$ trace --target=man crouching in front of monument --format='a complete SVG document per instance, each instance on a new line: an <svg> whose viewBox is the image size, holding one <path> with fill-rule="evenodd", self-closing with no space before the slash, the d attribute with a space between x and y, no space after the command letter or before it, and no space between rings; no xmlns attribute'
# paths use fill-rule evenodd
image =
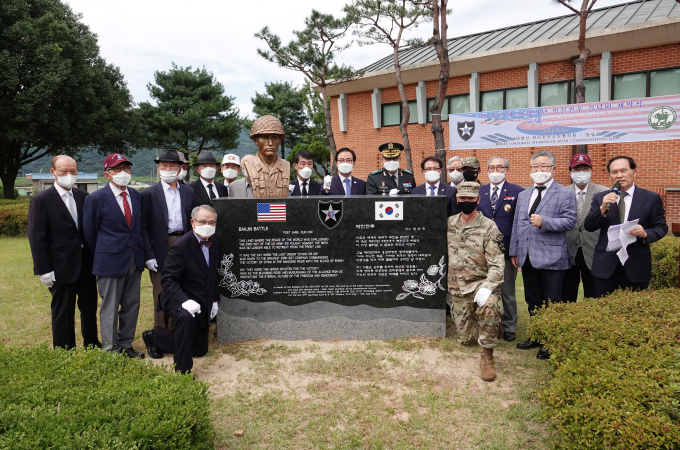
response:
<svg viewBox="0 0 680 450"><path fill-rule="evenodd" d="M479 184L475 182L465 182L458 185L457 200L461 213L448 218L448 255L449 259L448 288L451 298L451 312L456 328L456 338L462 345L473 345L475 338L482 348L481 361L481 378L485 381L493 381L496 376L493 360L493 350L497 345L501 323L500 288L504 275L504 255L503 236L499 231L495 223L477 211L479 200Z"/></svg>
<svg viewBox="0 0 680 450"><path fill-rule="evenodd" d="M164 312L175 319L176 324L173 332L157 329L145 331L142 335L149 356L155 359L162 358L164 352L174 354L175 370L185 374L190 372L193 366L193 357L202 357L208 352L209 332L209 322L217 313L217 304L219 293L217 272L219 253L219 244L214 235L217 223L217 215L214 209L206 204L193 209L191 215L192 232L182 235L169 249L161 279L162 291L159 298L159 302Z"/></svg>

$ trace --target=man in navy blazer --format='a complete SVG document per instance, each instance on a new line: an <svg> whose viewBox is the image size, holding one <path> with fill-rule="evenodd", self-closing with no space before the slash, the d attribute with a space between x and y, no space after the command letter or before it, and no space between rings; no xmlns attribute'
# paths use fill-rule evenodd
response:
<svg viewBox="0 0 680 450"><path fill-rule="evenodd" d="M440 196L447 196L447 218L460 213L456 198L457 188L453 187L448 184L440 182L443 166L443 162L438 157L430 156L423 159L421 163L421 167L427 182L418 186L411 191L411 195Z"/></svg>
<svg viewBox="0 0 680 450"><path fill-rule="evenodd" d="M515 283L517 275L517 269L512 263L509 255L510 241L518 197L524 188L506 181L506 177L510 170L508 160L501 156L495 156L488 161L487 168L490 184L482 185L479 192L480 198L478 209L484 216L494 221L504 238L505 262L504 280L501 286L501 292L503 307L502 323L504 332L503 339L509 342L514 341L517 321L517 311L515 291Z"/></svg>
<svg viewBox="0 0 680 450"><path fill-rule="evenodd" d="M213 208L205 205L194 208L191 214L193 230L178 239L168 252L162 277L163 291L161 295L161 307L176 320L176 325L173 332L166 330L147 330L142 334L149 356L155 359L162 358L164 352L174 354L175 371L188 374L193 366L193 357L202 357L208 352L209 322L217 313L217 302L219 298L219 280L217 273L219 254L219 241L213 236L217 222L217 214Z"/></svg>
<svg viewBox="0 0 680 450"><path fill-rule="evenodd" d="M199 154L195 163L195 168L200 176L198 180L188 184L194 191L194 196L196 205L201 205L203 204L212 205L212 201L217 198L225 198L229 196L229 189L222 183L215 182L215 178L218 166L217 161L212 153L208 151L204 151Z"/></svg>
<svg viewBox="0 0 680 450"><path fill-rule="evenodd" d="M307 150L300 150L295 154L294 161L294 166L297 172L297 177L289 182L289 196L301 196L320 195L321 188L321 184L311 179L311 176L313 172L314 160L312 153Z"/></svg>
<svg viewBox="0 0 680 450"><path fill-rule="evenodd" d="M168 250L179 237L191 230L190 217L194 204L194 190L188 186L178 183L178 176L181 171L181 162L178 154L175 150L167 149L162 151L156 162L161 181L141 192L142 204L142 236L144 243L144 260L149 272L153 288L154 310L154 329L171 329L175 326L170 316L166 315L158 306L158 296L162 290L161 283L161 276Z"/></svg>
<svg viewBox="0 0 680 450"><path fill-rule="evenodd" d="M324 179L324 184L321 193L325 195L352 196L361 195L366 195L366 182L353 176L352 173L356 160L356 156L354 151L348 148L342 148L337 151L335 159L335 163L338 170L338 174L332 177L328 174Z"/></svg>
<svg viewBox="0 0 680 450"><path fill-rule="evenodd" d="M93 274L97 276L97 283L102 301L100 309L100 323L103 349L135 358L143 358L144 354L133 349L132 344L135 333L140 303L140 284L141 274L144 268L144 248L141 231L142 214L141 195L137 190L127 188L131 178L131 163L123 155L115 153L107 156L104 162L104 176L110 181L107 185L86 197L83 212L83 231L88 248L94 255Z"/></svg>
<svg viewBox="0 0 680 450"><path fill-rule="evenodd" d="M636 163L631 157L617 156L610 159L607 166L611 182L620 184L620 194L609 191L597 193L593 198L584 226L587 231L600 231L593 258L592 273L595 278L595 293L597 298L609 294L618 288L639 290L648 288L652 270L650 244L664 237L668 232L663 205L659 194L644 189L635 185ZM637 227L628 232L638 238L627 247L628 260L622 265L615 251L607 251L609 227L636 219L639 220ZM607 212L607 203L612 205Z"/></svg>

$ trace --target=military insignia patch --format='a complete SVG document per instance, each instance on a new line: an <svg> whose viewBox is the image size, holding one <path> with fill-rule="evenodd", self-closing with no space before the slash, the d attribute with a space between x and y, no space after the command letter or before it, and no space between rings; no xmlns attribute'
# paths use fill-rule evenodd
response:
<svg viewBox="0 0 680 450"><path fill-rule="evenodd" d="M509 212L511 209L511 205L507 204L504 206L504 210L507 212Z"/></svg>
<svg viewBox="0 0 680 450"><path fill-rule="evenodd" d="M319 201L318 210L318 215L322 224L329 229L333 229L341 222L343 214L343 200L339 201Z"/></svg>
<svg viewBox="0 0 680 450"><path fill-rule="evenodd" d="M497 235L493 238L497 243L499 248L502 253L505 253L504 240L504 238L502 234L501 233L497 233Z"/></svg>

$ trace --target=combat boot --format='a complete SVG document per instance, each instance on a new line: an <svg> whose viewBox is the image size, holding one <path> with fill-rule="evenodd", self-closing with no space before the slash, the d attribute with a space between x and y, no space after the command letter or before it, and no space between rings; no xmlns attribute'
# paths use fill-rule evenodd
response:
<svg viewBox="0 0 680 450"><path fill-rule="evenodd" d="M493 349L483 348L482 351L480 361L481 372L481 376L482 380L490 382L495 380L496 376L496 372L494 366L493 353Z"/></svg>

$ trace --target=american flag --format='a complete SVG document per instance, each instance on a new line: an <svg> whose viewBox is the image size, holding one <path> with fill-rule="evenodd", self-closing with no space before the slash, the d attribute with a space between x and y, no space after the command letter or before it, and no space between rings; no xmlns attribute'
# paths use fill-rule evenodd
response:
<svg viewBox="0 0 680 450"><path fill-rule="evenodd" d="M285 203L257 203L258 222L286 222L286 207Z"/></svg>

